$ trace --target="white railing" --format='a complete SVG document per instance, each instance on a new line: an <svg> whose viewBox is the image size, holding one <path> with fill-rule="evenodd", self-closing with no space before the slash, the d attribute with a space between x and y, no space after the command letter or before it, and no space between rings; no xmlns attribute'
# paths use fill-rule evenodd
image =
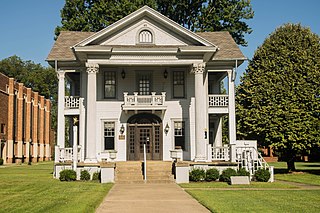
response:
<svg viewBox="0 0 320 213"><path fill-rule="evenodd" d="M230 150L229 146L226 146L222 147L212 147L212 160L221 161L229 161L230 159Z"/></svg>
<svg viewBox="0 0 320 213"><path fill-rule="evenodd" d="M165 104L165 100L166 94L165 92L162 92L161 95L156 95L155 91L150 94L152 95L138 95L138 92L134 92L134 94L129 96L127 92L124 92L124 105L127 106L160 106Z"/></svg>
<svg viewBox="0 0 320 213"><path fill-rule="evenodd" d="M208 103L209 107L223 107L228 106L228 95L208 95Z"/></svg>
<svg viewBox="0 0 320 213"><path fill-rule="evenodd" d="M78 96L65 96L65 108L68 109L78 109L80 105L80 97Z"/></svg>
<svg viewBox="0 0 320 213"><path fill-rule="evenodd" d="M55 152L55 162L62 162L73 161L73 148L61 148L57 146L56 145ZM77 158L80 163L81 157L81 146L78 146L78 156Z"/></svg>

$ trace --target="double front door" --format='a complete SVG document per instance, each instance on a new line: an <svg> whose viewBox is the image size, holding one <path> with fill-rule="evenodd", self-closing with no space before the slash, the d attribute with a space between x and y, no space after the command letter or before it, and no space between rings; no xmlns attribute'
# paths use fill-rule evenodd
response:
<svg viewBox="0 0 320 213"><path fill-rule="evenodd" d="M161 124L129 124L128 135L128 160L143 160L144 156L144 145L145 143L146 155L147 160L162 160L162 145Z"/></svg>

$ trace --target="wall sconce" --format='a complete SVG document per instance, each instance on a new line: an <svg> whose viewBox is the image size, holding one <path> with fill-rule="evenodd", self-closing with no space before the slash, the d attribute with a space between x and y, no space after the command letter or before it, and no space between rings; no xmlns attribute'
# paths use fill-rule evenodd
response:
<svg viewBox="0 0 320 213"><path fill-rule="evenodd" d="M125 129L123 125L123 123L121 127L120 126L120 131L121 135L124 133Z"/></svg>
<svg viewBox="0 0 320 213"><path fill-rule="evenodd" d="M169 131L169 127L168 123L167 123L164 130L165 134L167 135Z"/></svg>
<svg viewBox="0 0 320 213"><path fill-rule="evenodd" d="M121 73L122 80L123 79L124 79L126 75L125 70L124 72L124 68Z"/></svg>
<svg viewBox="0 0 320 213"><path fill-rule="evenodd" d="M163 74L165 79L167 79L168 75L167 69L166 68Z"/></svg>

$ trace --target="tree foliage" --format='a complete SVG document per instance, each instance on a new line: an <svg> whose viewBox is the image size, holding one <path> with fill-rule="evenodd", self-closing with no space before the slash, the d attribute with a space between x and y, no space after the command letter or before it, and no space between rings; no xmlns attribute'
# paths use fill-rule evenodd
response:
<svg viewBox="0 0 320 213"><path fill-rule="evenodd" d="M304 154L311 149L320 145L320 52L320 37L299 24L285 24L272 33L256 51L252 60L251 60L238 88L236 97L237 101L238 129L241 137L249 139L257 139L260 144L266 146L270 145L282 154L280 155L285 158L287 162L289 170L295 170L294 161L297 154Z"/></svg>
<svg viewBox="0 0 320 213"><path fill-rule="evenodd" d="M108 26L145 5L147 5L187 28L193 31L229 31L237 43L246 47L247 43L244 38L244 34L252 32L251 28L246 24L245 20L252 19L254 14L249 0L114 0L66 0L65 5L61 11L62 26L57 26L55 30L56 39L62 30L79 31L87 31L96 32Z"/></svg>
<svg viewBox="0 0 320 213"><path fill-rule="evenodd" d="M52 118L52 127L55 128L56 124L56 112L58 83L56 75L54 69L48 67L44 67L40 64L36 64L31 61L23 61L20 57L16 56L11 56L11 57L4 59L0 61L0 72L10 77L14 77L16 81L23 83L27 87L32 88L33 91L39 92L40 95L42 95L51 100L52 106L51 110Z"/></svg>

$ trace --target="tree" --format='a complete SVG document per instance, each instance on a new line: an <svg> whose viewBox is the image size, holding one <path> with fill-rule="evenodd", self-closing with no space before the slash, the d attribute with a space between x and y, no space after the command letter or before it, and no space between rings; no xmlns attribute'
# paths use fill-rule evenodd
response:
<svg viewBox="0 0 320 213"><path fill-rule="evenodd" d="M304 154L315 147L319 147L320 143L320 37L299 24L285 24L277 29L272 33L256 51L252 60L251 60L238 88L236 98L237 102L238 128L240 137L250 139L256 139L262 146L272 146L286 161L289 172L295 170L295 159L298 154Z"/></svg>
<svg viewBox="0 0 320 213"><path fill-rule="evenodd" d="M37 91L41 95L42 95L51 100L52 106L51 110L52 118L52 128L56 128L56 118L58 82L54 69L42 66L31 61L23 61L20 57L16 56L11 56L11 57L4 59L0 61L0 72L10 77L14 77L16 81L23 83L27 87L32 88L33 91Z"/></svg>
<svg viewBox="0 0 320 213"><path fill-rule="evenodd" d="M147 5L155 9L166 16L192 31L229 31L237 43L246 47L247 43L244 38L244 34L252 32L251 28L246 24L245 20L252 19L254 14L249 0L117 0L113 1L107 0L66 0L65 5L61 11L62 26L57 26L55 30L56 39L62 30L79 31L87 31L96 32L106 27L143 6Z"/></svg>

